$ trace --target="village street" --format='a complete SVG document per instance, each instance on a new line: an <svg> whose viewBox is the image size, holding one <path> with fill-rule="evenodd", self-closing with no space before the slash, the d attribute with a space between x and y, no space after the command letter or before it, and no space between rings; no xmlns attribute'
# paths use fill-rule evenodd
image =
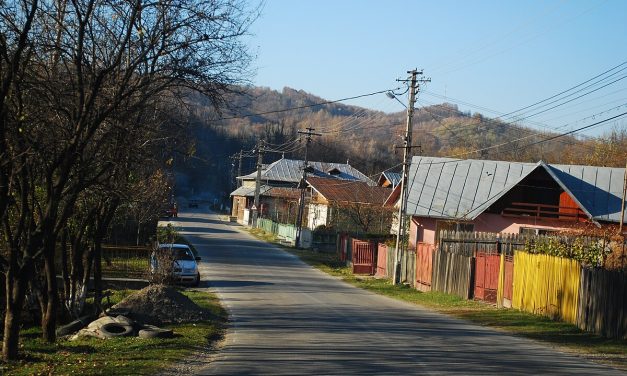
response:
<svg viewBox="0 0 627 376"><path fill-rule="evenodd" d="M199 374L214 375L270 374L312 375L415 374L419 375L438 374L624 374L619 372L555 350L535 342L510 336L355 288L308 266L295 257L271 245L258 241L239 226L221 221L217 215L201 213L202 209L181 214L175 221L187 238L194 244L202 258L201 266L202 286L214 288L230 314L230 323L223 346Z"/></svg>

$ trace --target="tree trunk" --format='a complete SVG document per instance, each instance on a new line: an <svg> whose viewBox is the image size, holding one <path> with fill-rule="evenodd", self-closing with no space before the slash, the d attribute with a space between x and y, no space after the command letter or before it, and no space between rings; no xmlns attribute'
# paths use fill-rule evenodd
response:
<svg viewBox="0 0 627 376"><path fill-rule="evenodd" d="M58 291L56 275L56 271L54 263L54 252L46 252L45 261L45 269L47 292L47 298L46 311L42 318L42 336L45 341L49 343L54 343L56 340L56 334L57 312L59 300L58 297ZM52 247L56 246L53 242Z"/></svg>
<svg viewBox="0 0 627 376"><path fill-rule="evenodd" d="M102 294L103 289L102 286L101 258L102 246L102 239L97 235L94 242L93 263L94 291L94 303L97 309L101 308ZM97 316L102 312L96 312Z"/></svg>
<svg viewBox="0 0 627 376"><path fill-rule="evenodd" d="M4 361L8 361L17 359L19 346L20 319L26 293L27 279L23 276L31 274L23 271L19 272L13 268L9 268L6 277L6 308L4 322L4 331L2 357Z"/></svg>

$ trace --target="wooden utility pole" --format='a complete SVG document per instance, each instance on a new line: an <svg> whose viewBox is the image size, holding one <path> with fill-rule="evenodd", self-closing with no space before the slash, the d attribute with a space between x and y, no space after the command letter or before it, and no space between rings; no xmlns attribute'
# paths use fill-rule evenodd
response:
<svg viewBox="0 0 627 376"><path fill-rule="evenodd" d="M411 156L414 106L416 99L416 94L419 89L418 82L430 82L430 79L418 79L416 75L422 75L422 71L414 70L406 72L410 74L409 80L401 80L405 82L409 81L409 101L407 109L407 115L406 128L403 146L403 165L400 185L400 205L398 215L398 224L395 251L395 257L393 275L393 284L400 283L401 269L401 261L404 255L405 239L406 235L405 230L406 225L405 220L407 205L407 198L408 192L406 187L408 176L410 160Z"/></svg>
<svg viewBox="0 0 627 376"><path fill-rule="evenodd" d="M243 156L243 152L240 148L239 157L238 173L237 177L242 176L242 164ZM238 189L241 185L241 180L237 179L237 187Z"/></svg>
<svg viewBox="0 0 627 376"><path fill-rule="evenodd" d="M255 190L254 197L254 201L252 209L252 226L256 228L257 224L258 215L260 208L260 204L259 200L260 196L261 178L263 157L264 150L263 145L263 140L260 140L258 144L257 151L258 158L257 161L257 170ZM240 154L241 157L241 151Z"/></svg>
<svg viewBox="0 0 627 376"><path fill-rule="evenodd" d="M306 184L308 161L308 148L311 142L312 136L321 136L321 134L313 133L314 128L309 127L304 131L298 131L298 133L306 136L305 153L304 163L303 168L303 174L299 186L301 190L300 194L298 212L297 217L295 246L299 248L301 236L302 230L302 219L304 212L305 198Z"/></svg>
<svg viewBox="0 0 627 376"><path fill-rule="evenodd" d="M619 228L619 233L622 237L623 233L623 229L625 217L625 208L626 204L625 202L627 198L627 161L626 164L624 175L624 180L622 197L621 208L621 214ZM623 241L624 243L624 238Z"/></svg>

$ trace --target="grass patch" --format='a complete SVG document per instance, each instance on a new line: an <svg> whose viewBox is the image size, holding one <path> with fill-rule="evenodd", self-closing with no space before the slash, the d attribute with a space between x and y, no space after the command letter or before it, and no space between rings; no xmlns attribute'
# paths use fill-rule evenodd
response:
<svg viewBox="0 0 627 376"><path fill-rule="evenodd" d="M149 257L143 256L133 256L129 257L119 256L114 256L104 260L103 259L102 270L103 277L134 278L145 279L149 276L150 261Z"/></svg>
<svg viewBox="0 0 627 376"><path fill-rule="evenodd" d="M174 330L175 337L170 339L141 339L137 337L129 337L104 340L95 338L89 338L72 341L60 340L54 344L47 344L40 339L41 331L39 327L28 328L21 331L21 351L23 359L8 364L0 363L0 375L64 375L68 374L91 375L148 375L156 373L168 365L180 361L197 350L210 344L221 336L226 318L226 313L220 305L217 297L210 293L193 290L182 290L180 291L200 306L208 310L221 320L214 322L204 322L163 326ZM134 290L115 290L110 300L118 302Z"/></svg>
<svg viewBox="0 0 627 376"><path fill-rule="evenodd" d="M512 309L501 309L481 302L466 300L456 296L437 292L422 292L405 285L394 285L388 280L353 275L351 270L340 261L336 254L321 253L282 246L287 251L296 255L308 264L358 287L372 292L419 305L482 325L487 326L509 333L545 342L582 355L592 359L601 361L623 369L627 369L627 341L607 338L582 331L574 325L550 319L550 318ZM272 236L258 234L264 230L252 229L251 233L263 240L272 241Z"/></svg>

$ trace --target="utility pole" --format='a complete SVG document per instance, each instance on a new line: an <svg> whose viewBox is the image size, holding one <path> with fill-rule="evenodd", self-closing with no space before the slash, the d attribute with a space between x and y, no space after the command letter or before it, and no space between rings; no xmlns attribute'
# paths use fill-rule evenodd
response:
<svg viewBox="0 0 627 376"><path fill-rule="evenodd" d="M621 206L621 215L619 227L619 233L622 237L623 232L625 213L625 208L626 204L625 202L627 198L627 162L626 165L624 175L624 179L623 190ZM623 239L623 244L625 241L625 239Z"/></svg>
<svg viewBox="0 0 627 376"><path fill-rule="evenodd" d="M239 157L238 173L237 177L242 176L242 164L243 156L243 152L240 148ZM237 188L239 188L241 181L236 179L237 181Z"/></svg>
<svg viewBox="0 0 627 376"><path fill-rule="evenodd" d="M304 131L298 131L298 133L306 136L305 152L305 156L303 170L303 174L299 186L301 190L300 194L296 228L296 233L295 246L299 247L301 237L302 227L302 219L304 212L306 182L308 162L308 149L311 142L312 136L322 136L318 133L313 133L314 128L309 127Z"/></svg>
<svg viewBox="0 0 627 376"><path fill-rule="evenodd" d="M407 184L410 160L411 156L414 106L416 99L416 94L419 89L418 82L423 83L430 82L430 79L417 78L417 75L422 75L422 71L414 70L406 72L411 76L406 80L397 80L404 82L409 82L409 102L407 108L407 117L403 148L403 163L400 192L400 205L398 215L398 225L395 250L395 258L393 276L393 284L400 283L401 271L401 261L404 255L405 241L405 220L407 205L407 199L408 193L406 185Z"/></svg>
<svg viewBox="0 0 627 376"><path fill-rule="evenodd" d="M258 215L260 208L260 204L259 200L261 183L261 178L263 155L264 151L263 144L263 140L259 140L257 151L258 158L257 161L257 170L255 190L254 197L254 201L252 209L252 226L256 227L257 223ZM241 157L241 150L240 155Z"/></svg>

